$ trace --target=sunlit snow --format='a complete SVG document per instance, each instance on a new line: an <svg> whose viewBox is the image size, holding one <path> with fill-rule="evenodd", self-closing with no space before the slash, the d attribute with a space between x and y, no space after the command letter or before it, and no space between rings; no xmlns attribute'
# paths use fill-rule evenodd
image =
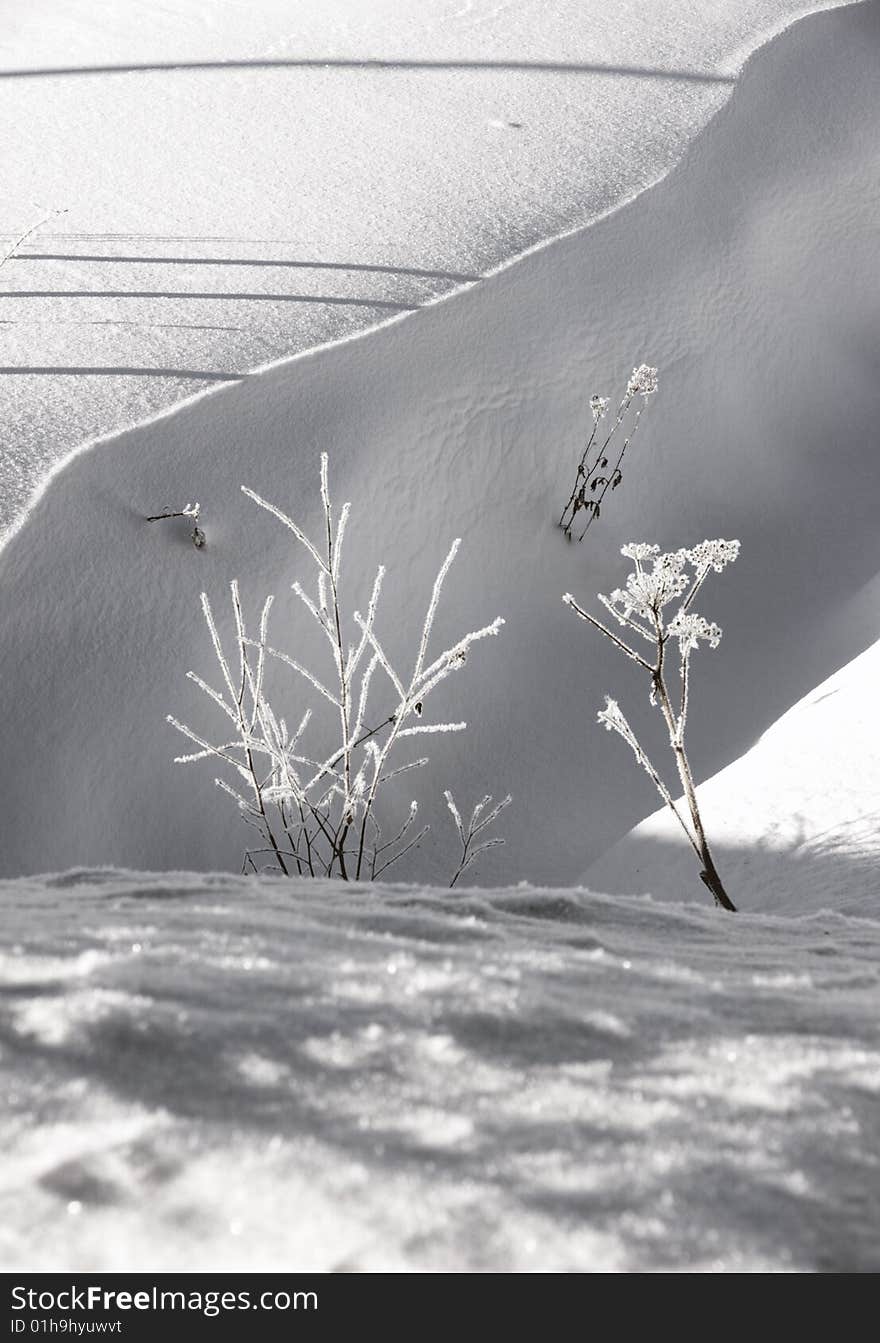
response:
<svg viewBox="0 0 880 1343"><path fill-rule="evenodd" d="M879 924L830 913L782 920L567 891L440 892L211 877L143 876L105 871L1 885L4 996L0 1021L0 1257L5 1267L88 1269L170 1268L755 1270L878 1269Z"/></svg>

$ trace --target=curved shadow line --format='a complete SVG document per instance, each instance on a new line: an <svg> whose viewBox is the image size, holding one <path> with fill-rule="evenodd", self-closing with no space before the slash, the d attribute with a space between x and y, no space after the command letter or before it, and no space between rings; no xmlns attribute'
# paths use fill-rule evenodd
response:
<svg viewBox="0 0 880 1343"><path fill-rule="evenodd" d="M211 381L234 382L243 380L251 375L244 373L229 373L173 368L117 367L86 366L82 367L48 366L34 366L26 367L0 366L0 376L21 375L60 375L170 377Z"/></svg>
<svg viewBox="0 0 880 1343"><path fill-rule="evenodd" d="M583 74L731 85L736 82L734 77L708 72L647 67L516 60L483 61L473 60L411 60L302 58L298 59L158 62L138 64L117 64L0 70L0 79L24 79L57 76L152 73L177 71L206 72L229 70L332 69L371 71L496 71Z"/></svg>
<svg viewBox="0 0 880 1343"><path fill-rule="evenodd" d="M289 302L323 305L356 306L405 312L416 311L420 305L399 303L386 300L320 296L234 292L148 291L99 291L84 290L54 291L23 290L19 291L2 291L0 298L88 298L92 299L113 298L207 300L235 300Z"/></svg>
<svg viewBox="0 0 880 1343"><path fill-rule="evenodd" d="M314 262L294 260L278 260L260 259L111 255L26 252L15 253L8 262L33 261L72 261L205 266L209 265L245 267L281 267L307 270L348 271L406 276L430 279L443 279L464 283L478 283L483 277L479 275L445 271L375 264Z"/></svg>
<svg viewBox="0 0 880 1343"><path fill-rule="evenodd" d="M261 334L257 328L243 327L239 325L219 324L170 323L154 322L146 320L113 319L52 319L48 324L57 327L70 325L78 327L93 326L136 327L146 327L158 329L237 332L238 333L256 331ZM0 319L0 325L15 325L32 326L42 324L32 319Z"/></svg>

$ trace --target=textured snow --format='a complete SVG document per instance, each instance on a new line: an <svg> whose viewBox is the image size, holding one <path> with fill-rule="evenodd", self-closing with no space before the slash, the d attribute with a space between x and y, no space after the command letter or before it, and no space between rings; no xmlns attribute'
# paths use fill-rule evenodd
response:
<svg viewBox="0 0 880 1343"><path fill-rule="evenodd" d="M877 687L880 682L880 646L879 642L811 692L772 726L746 754L698 788L701 812L725 886L735 903L745 909L794 913L828 909L875 918L880 916L880 720L877 709ZM667 808L654 813L590 867L583 879L597 889L681 900L697 890L695 859Z"/></svg>
<svg viewBox="0 0 880 1343"><path fill-rule="evenodd" d="M795 919L734 915L577 891L503 890L490 893L358 888L231 878L79 871L66 876L0 883L0 1262L5 1269L88 1271L173 1269L854 1271L880 1269L878 1138L880 1075L880 923L828 913Z"/></svg>
<svg viewBox="0 0 880 1343"><path fill-rule="evenodd" d="M0 527L17 518L48 469L89 439L143 420L204 388L235 379L258 366L406 313L482 275L534 244L588 222L665 174L729 95L744 58L776 31L817 5L804 0L654 0L520 0L502 5L488 0L266 0L246 5L237 0L45 0L16 8L4 21L0 77L0 123L6 128L0 189L0 235L16 236L48 205L69 212L30 240L3 270L0 336Z"/></svg>
<svg viewBox="0 0 880 1343"><path fill-rule="evenodd" d="M639 538L669 549L719 535L743 540L738 564L706 588L702 611L726 631L721 648L696 664L688 734L697 777L704 778L736 759L782 713L878 638L878 386L869 354L880 313L875 231L880 184L880 5L870 4L807 18L754 57L729 101L672 174L617 213L530 255L477 286L367 336L282 364L80 455L57 477L0 559L0 685L15 710L0 720L2 867L9 875L100 863L143 868L238 869L245 833L210 783L214 771L171 765L181 742L164 720L168 712L210 730L185 670L213 675L213 658L198 606L202 587L218 605L235 575L251 613L269 590L277 593L273 633L301 661L313 658L287 585L303 574L284 530L240 494L244 482L318 531L317 454L329 450L334 496L355 501L349 531L347 607L363 606L377 562L390 567L377 628L392 657L409 662L436 570L454 535L464 538L438 617L437 642L503 615L501 635L476 651L437 714L471 724L459 738L434 739L419 811L437 830L401 877L448 881L452 827L441 796L449 786L464 809L488 791L515 796L500 832L509 840L478 869L477 881L565 884L657 805L651 784L594 721L606 691L618 698L654 755L650 705L635 670L561 605L564 591L585 602L622 581L621 542ZM642 358L662 369L622 488L584 546L566 545L555 525L580 453L591 392L614 393ZM195 552L182 525L144 523L144 515L199 498L208 547ZM873 734L852 745L856 772L861 751L876 749ZM280 705L297 722L303 703Z"/></svg>
<svg viewBox="0 0 880 1343"><path fill-rule="evenodd" d="M55 476L0 558L0 816L0 1067L0 1268L84 1271L183 1269L875 1271L880 1268L877 675L880 665L878 386L871 352L880 314L875 235L880 186L880 4L809 17L740 68L752 50L813 6L789 0L505 3L489 0L161 3L49 0L15 9L4 25L0 96L6 129L0 228L13 235L41 204L71 207L4 268L1 372L4 521L14 518L48 471L92 437L170 409L193 390L235 383L80 454ZM414 858L420 886L376 888L103 868L237 868L246 835L204 773L170 764L180 744L164 715L198 713L185 669L213 670L197 596L239 577L248 604L278 592L279 643L307 661L313 651L288 619L298 567L282 530L240 495L245 482L315 529L318 452L330 451L333 493L356 504L348 535L351 607L379 560L390 566L377 630L394 657L414 646L432 579L453 535L464 539L438 621L438 640L502 614L508 623L439 708L470 721L469 733L431 747L437 767L419 801L439 832ZM644 685L560 603L566 589L585 602L623 579L618 545L634 537L675 549L711 535L740 536L743 554L700 606L726 630L720 650L696 652L689 735L720 868L743 914L715 912L663 820L653 817L588 872L588 889L503 888L503 881L569 882L656 802L650 785L594 717L608 689L655 752ZM623 488L584 546L566 546L554 524L571 483L593 392L613 395L643 358L662 370ZM486 791L515 794L498 825L508 842L475 873L495 891L429 888L454 870L454 829L442 797L450 785L465 814ZM186 523L145 524L144 515L197 498L209 544L196 552ZM382 323L387 327L254 374L255 367ZM509 267L515 254L568 231Z"/></svg>

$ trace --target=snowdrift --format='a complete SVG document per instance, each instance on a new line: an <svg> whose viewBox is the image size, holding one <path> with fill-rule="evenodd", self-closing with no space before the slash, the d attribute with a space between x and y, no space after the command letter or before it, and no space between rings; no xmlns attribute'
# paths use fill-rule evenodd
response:
<svg viewBox="0 0 880 1343"><path fill-rule="evenodd" d="M34 235L2 272L3 320L0 326L0 529L19 517L48 470L95 436L118 432L198 392L272 361L366 329L480 277L532 245L589 222L661 177L728 97L746 55L814 4L807 0L715 0L695 18L680 0L504 0L261 0L244 6L236 0L149 0L96 7L92 0L44 0L6 26L0 72L0 121L27 131L6 137L0 186L0 234L15 238L35 218L35 200L69 212Z"/></svg>
<svg viewBox="0 0 880 1343"><path fill-rule="evenodd" d="M0 1009L0 1260L6 1270L467 1270L878 1271L879 962L880 924L831 914L802 918L720 917L712 910L566 891L443 892L105 871L0 883L0 966L6 986Z"/></svg>
<svg viewBox="0 0 880 1343"><path fill-rule="evenodd" d="M279 593L274 639L305 657L288 585L301 572L285 532L240 495L244 482L316 528L318 452L329 450L335 495L356 503L348 540L351 606L360 605L376 561L390 565L378 630L394 654L413 643L436 568L454 534L465 538L438 622L438 640L502 614L508 625L462 672L447 710L471 722L468 736L435 746L430 788L418 795L442 829L442 788L452 785L464 806L486 791L514 793L505 850L478 875L567 883L654 805L651 787L592 720L606 688L628 702L644 690L560 603L566 589L583 599L617 585L623 570L617 547L630 537L675 546L722 534L743 540L740 562L705 593L704 611L726 629L720 652L699 656L691 717L694 763L702 778L736 758L778 715L878 637L876 602L842 605L880 570L878 396L872 352L880 311L875 229L880 173L880 7L872 4L806 19L753 58L732 98L672 174L619 213L532 254L474 288L369 335L272 368L82 454L55 480L0 560L0 676L7 707L1 726L3 870L11 874L106 862L138 868L237 868L245 837L204 774L170 764L180 742L163 721L168 710L207 728L185 670L213 673L197 595L204 587L217 601L237 574L251 610L267 591ZM622 490L583 546L567 546L554 526L579 453L591 391L614 392L642 359L661 366L661 389L648 410ZM209 546L200 553L171 525L145 524L144 515L200 499ZM447 869L440 842L421 851L410 872L439 880Z"/></svg>

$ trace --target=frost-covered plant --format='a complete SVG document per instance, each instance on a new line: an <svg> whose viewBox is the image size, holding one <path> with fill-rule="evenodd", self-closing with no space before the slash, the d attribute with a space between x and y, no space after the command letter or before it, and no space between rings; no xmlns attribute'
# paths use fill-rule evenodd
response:
<svg viewBox="0 0 880 1343"><path fill-rule="evenodd" d="M474 807L466 829L451 790L446 790L444 796L456 827L461 847L461 853L459 863L450 883L450 888L454 887L464 872L478 860L481 855L490 849L505 844L504 838L493 837L476 844L477 838L494 823L500 814L512 801L511 794L507 795L492 808L493 799L491 795L485 795Z"/></svg>
<svg viewBox="0 0 880 1343"><path fill-rule="evenodd" d="M434 657L428 651L442 588L461 542L454 540L434 583L411 671L401 674L394 668L376 631L376 619L385 568L378 567L364 617L358 610L346 623L340 600L341 560L351 505L345 502L335 524L328 486L328 458L322 454L320 471L325 536L314 544L293 519L246 487L244 493L289 528L314 565L315 586L311 594L297 581L291 587L318 628L329 652L330 674L320 676L268 642L272 595L263 604L256 638L246 628L237 582L231 585L235 638L231 657L224 648L209 598L202 593L202 606L223 681L219 692L191 670L187 676L213 701L231 725L226 740L214 744L170 715L167 720L200 749L177 758L177 764L212 758L229 767L239 782L238 788L219 778L214 782L236 802L245 820L257 829L262 842L246 854L244 866L257 870L256 858L262 854L268 867L289 874L366 880L377 878L421 842L429 827L417 828L418 806L413 800L406 818L386 840L380 828L377 804L381 789L394 778L428 764L427 756L398 763L397 749L411 737L464 731L466 722L423 722L426 700L442 681L465 666L471 645L499 632L502 618L464 636ZM316 701L329 704L336 723L336 745L328 750L305 746L313 708L299 709L295 728L272 707L266 691L267 664L279 663L300 678ZM383 707L371 709L378 698Z"/></svg>
<svg viewBox="0 0 880 1343"><path fill-rule="evenodd" d="M583 526L577 540L582 541L591 524L600 517L602 504L608 491L617 489L623 480L622 465L626 451L636 432L648 398L656 392L658 385L658 369L642 364L633 370L610 429L599 427L609 411L610 399L593 394L590 401L592 429L578 465L575 483L567 503L559 519L559 524L568 540L572 540L572 528L579 513L584 512ZM611 442L626 422L624 437L611 467L610 463L615 451ZM633 415L627 420L628 412L635 406Z"/></svg>
<svg viewBox="0 0 880 1343"><path fill-rule="evenodd" d="M702 641L715 649L721 640L721 629L690 609L709 572L720 572L738 557L739 541L706 540L693 548L661 554L658 546L634 542L622 547L622 554L635 564L624 589L616 589L609 597L599 593L599 599L619 625L635 633L652 646L652 661L644 656L595 617L580 607L571 594L564 594L563 601L651 676L650 701L663 715L690 818L689 825L616 701L606 696L605 708L598 713L598 721L625 740L680 824L701 865L699 875L712 894L717 905L735 912L715 867L700 814L694 782L684 743L689 703L690 658ZM680 687L674 696L667 682L671 648L677 650ZM674 603L676 609L670 620L665 609Z"/></svg>

